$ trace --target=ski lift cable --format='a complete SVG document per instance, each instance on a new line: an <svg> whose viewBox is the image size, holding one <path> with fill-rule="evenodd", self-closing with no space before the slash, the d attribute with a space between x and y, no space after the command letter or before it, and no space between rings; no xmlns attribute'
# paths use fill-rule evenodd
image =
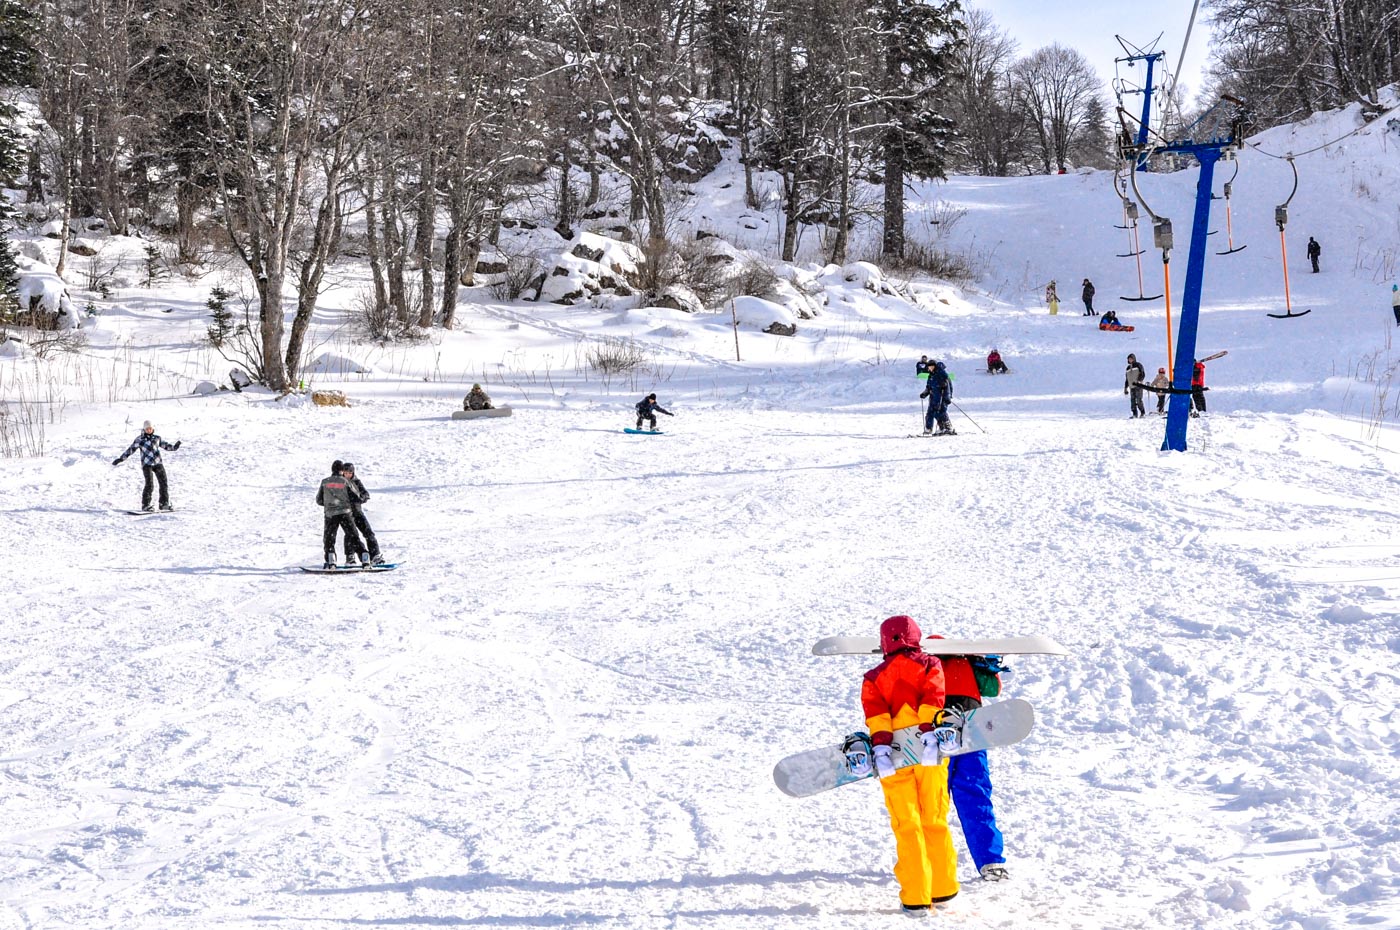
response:
<svg viewBox="0 0 1400 930"><path fill-rule="evenodd" d="M1193 5L1178 61L1177 67L1171 76L1171 85L1167 96L1169 106L1175 95L1176 85L1184 63L1199 5L1199 0L1193 0ZM1180 117L1180 102L1177 103L1178 114Z"/></svg>
<svg viewBox="0 0 1400 930"><path fill-rule="evenodd" d="M1260 143L1251 142L1247 143L1261 154L1277 159L1284 160L1301 157L1332 146L1362 131L1371 127L1385 117L1400 110L1400 105L1384 111L1371 120L1341 136L1302 152L1295 153L1291 152L1283 155L1276 154L1263 149Z"/></svg>

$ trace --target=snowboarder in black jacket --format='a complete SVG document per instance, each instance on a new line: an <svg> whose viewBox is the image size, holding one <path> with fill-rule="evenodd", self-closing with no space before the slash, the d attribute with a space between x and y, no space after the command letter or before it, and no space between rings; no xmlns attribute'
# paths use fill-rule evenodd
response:
<svg viewBox="0 0 1400 930"><path fill-rule="evenodd" d="M316 503L324 508L323 546L325 554L324 568L331 569L336 567L334 550L337 530L344 530L344 547L347 566L353 566L356 560L366 567L370 564L369 557L356 531L353 519L353 505L361 501L351 482L342 475L343 463L337 459L332 466L332 474L321 481L316 497Z"/></svg>
<svg viewBox="0 0 1400 930"><path fill-rule="evenodd" d="M362 509L362 504L370 499L370 494L356 474L355 466L351 461L342 462L341 473L348 481L358 500L351 498L352 517L356 528L362 536L367 547L371 565L382 565L384 561L377 539Z"/></svg>
<svg viewBox="0 0 1400 930"><path fill-rule="evenodd" d="M1086 278L1083 281L1082 299L1085 306L1084 315L1092 315L1097 316L1098 312L1093 309L1092 303L1096 290L1090 279Z"/></svg>
<svg viewBox="0 0 1400 930"><path fill-rule="evenodd" d="M924 435L933 435L933 426L936 420L939 427L937 435L956 435L947 414L947 407L951 403L952 391L952 381L946 370L944 363L936 361L931 365L927 386L920 396L929 400L925 418Z"/></svg>
<svg viewBox="0 0 1400 930"><path fill-rule="evenodd" d="M112 464L118 466L135 451L139 450L144 480L141 509L145 512L152 512L153 478L159 483L159 509L166 512L173 511L169 497L167 478L160 450L177 451L182 443L178 440L171 445L155 434L152 422L148 420L143 423L142 431L131 444Z"/></svg>
<svg viewBox="0 0 1400 930"><path fill-rule="evenodd" d="M659 405L656 393L651 393L635 405L637 414L636 428L641 431L644 419L650 422L650 430L655 431L657 427L656 411L669 416L674 415Z"/></svg>
<svg viewBox="0 0 1400 930"><path fill-rule="evenodd" d="M1311 262L1313 273L1319 273L1319 260L1321 251L1320 244L1311 236L1307 248L1307 256Z"/></svg>

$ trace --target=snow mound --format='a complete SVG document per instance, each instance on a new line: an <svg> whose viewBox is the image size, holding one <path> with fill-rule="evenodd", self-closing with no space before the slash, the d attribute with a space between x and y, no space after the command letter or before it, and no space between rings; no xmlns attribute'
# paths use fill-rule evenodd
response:
<svg viewBox="0 0 1400 930"><path fill-rule="evenodd" d="M776 322L786 325L796 324L797 315L786 306L766 299L750 296L735 297L732 303L733 312L740 324L765 328Z"/></svg>
<svg viewBox="0 0 1400 930"><path fill-rule="evenodd" d="M311 362L303 371L309 375L333 375L342 377L353 374L373 374L373 368L349 357L333 353L323 353Z"/></svg>
<svg viewBox="0 0 1400 930"><path fill-rule="evenodd" d="M65 329L77 329L81 327L81 317L73 309L66 284L50 265L22 256L15 256L20 271L17 289L17 298L22 309L39 309L59 317L59 327Z"/></svg>

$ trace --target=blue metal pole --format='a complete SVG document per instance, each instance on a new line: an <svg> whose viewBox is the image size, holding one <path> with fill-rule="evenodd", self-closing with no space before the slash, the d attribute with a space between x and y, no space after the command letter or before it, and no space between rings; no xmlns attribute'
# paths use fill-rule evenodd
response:
<svg viewBox="0 0 1400 930"><path fill-rule="evenodd" d="M1196 341L1210 221L1211 193L1214 167L1221 154L1220 147L1207 145L1192 148L1191 152L1199 160L1201 167L1198 183L1187 269L1173 367L1172 387L1176 390L1189 390L1195 361ZM1162 450L1187 451L1186 436L1190 410L1189 394L1170 394L1166 430Z"/></svg>
<svg viewBox="0 0 1400 930"><path fill-rule="evenodd" d="M1144 100L1137 140L1137 144L1141 151L1147 140L1151 108L1151 99L1153 83L1153 68L1157 55L1146 56L1146 81L1143 92ZM1137 170L1146 170L1148 157L1144 150L1139 156L1137 164Z"/></svg>

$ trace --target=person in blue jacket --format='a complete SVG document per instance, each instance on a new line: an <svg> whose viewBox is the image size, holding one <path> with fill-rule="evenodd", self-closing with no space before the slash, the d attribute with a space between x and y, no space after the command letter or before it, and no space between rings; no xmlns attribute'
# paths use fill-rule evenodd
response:
<svg viewBox="0 0 1400 930"><path fill-rule="evenodd" d="M674 415L659 405L656 393L651 393L635 405L637 414L636 429L641 430L644 421L649 421L651 431L657 430L657 422L656 413L659 412L668 416Z"/></svg>
<svg viewBox="0 0 1400 930"><path fill-rule="evenodd" d="M936 435L956 435L947 414L947 408L952 398L952 381L943 362L937 361L931 363L927 385L920 398L928 398L928 405L925 416L924 435L934 435L933 427L936 421L939 428Z"/></svg>

